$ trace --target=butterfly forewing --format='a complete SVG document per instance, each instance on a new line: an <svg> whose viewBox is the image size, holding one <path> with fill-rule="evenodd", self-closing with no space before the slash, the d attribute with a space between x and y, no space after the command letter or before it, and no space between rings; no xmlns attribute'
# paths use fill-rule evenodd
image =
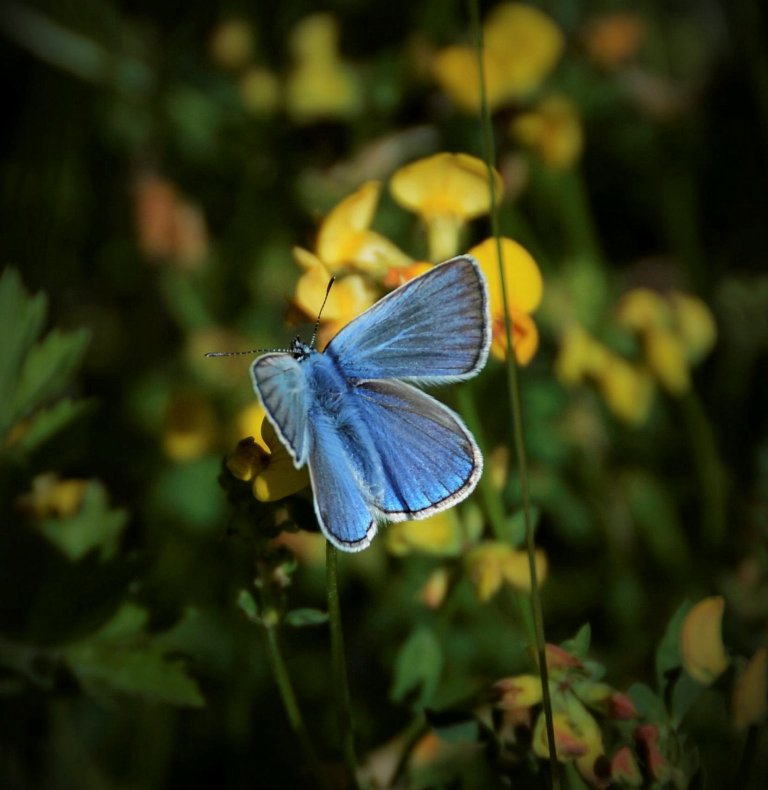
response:
<svg viewBox="0 0 768 790"><path fill-rule="evenodd" d="M437 266L387 295L340 331L329 344L325 353L333 358L350 379L402 379L433 384L459 380L473 375L486 363L491 337L488 298L484 278L476 261L469 256L462 256Z"/></svg>
<svg viewBox="0 0 768 790"><path fill-rule="evenodd" d="M298 467L306 463L309 447L307 430L309 407L309 396L305 374L300 362L287 353L271 353L259 357L252 366L251 371L254 387L260 398L270 420Z"/></svg>

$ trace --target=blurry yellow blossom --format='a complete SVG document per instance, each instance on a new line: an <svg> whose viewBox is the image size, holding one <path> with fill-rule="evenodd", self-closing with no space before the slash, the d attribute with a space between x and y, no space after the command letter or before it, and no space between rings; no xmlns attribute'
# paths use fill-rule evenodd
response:
<svg viewBox="0 0 768 790"><path fill-rule="evenodd" d="M230 70L237 70L247 65L253 56L254 48L254 41L253 30L250 22L242 18L234 17L221 22L214 30L210 40L209 49L212 60L219 67Z"/></svg>
<svg viewBox="0 0 768 790"><path fill-rule="evenodd" d="M439 608L445 599L449 586L449 574L447 568L438 568L431 573L420 593L420 601L429 608L435 610Z"/></svg>
<svg viewBox="0 0 768 790"><path fill-rule="evenodd" d="M463 544L463 532L455 508L439 512L421 521L404 521L391 524L385 532L387 549L394 554L403 555L413 552L441 556L455 556L461 553Z"/></svg>
<svg viewBox="0 0 768 790"><path fill-rule="evenodd" d="M599 66L610 69L620 66L635 55L645 37L647 27L645 21L635 13L619 11L596 17L588 22L582 34L582 40L586 51L590 59Z"/></svg>
<svg viewBox="0 0 768 790"><path fill-rule="evenodd" d="M80 509L90 481L72 478L61 480L56 473L45 473L36 476L32 482L32 491L18 498L18 504L21 510L40 519L51 517L70 517L76 515Z"/></svg>
<svg viewBox="0 0 768 790"><path fill-rule="evenodd" d="M319 229L316 244L316 254L332 273L347 269L357 269L375 276L382 276L392 267L404 266L411 263L411 259L386 237L370 229L380 194L381 184L377 181L368 181L336 205L324 219Z"/></svg>
<svg viewBox="0 0 768 790"><path fill-rule="evenodd" d="M538 348L538 329L529 314L535 311L541 302L543 286L540 270L531 255L519 244L511 239L501 238L501 246L505 272L507 303L512 324L512 340L518 362L524 366L530 361ZM506 338L504 312L504 301L498 263L496 239L490 238L468 251L478 260L488 282L493 335L492 354L501 360L506 356Z"/></svg>
<svg viewBox="0 0 768 790"><path fill-rule="evenodd" d="M429 270L433 264L426 262L416 262L403 267L392 267L384 276L382 283L387 288L394 289Z"/></svg>
<svg viewBox="0 0 768 790"><path fill-rule="evenodd" d="M640 337L648 367L667 391L674 395L682 395L691 388L690 366L700 361L711 349L716 339L716 325L709 309L698 297L672 291L667 297L643 287L628 292L621 300L617 309L617 321L620 325L633 331Z"/></svg>
<svg viewBox="0 0 768 790"><path fill-rule="evenodd" d="M746 666L739 674L734 685L732 703L734 727L741 729L760 724L765 720L768 703L768 648L762 646L755 653Z"/></svg>
<svg viewBox="0 0 768 790"><path fill-rule="evenodd" d="M555 169L566 169L574 165L580 157L583 149L583 131L581 121L575 106L570 100L563 96L551 95L538 102L534 108L520 115L512 121L510 129L513 135L521 144L534 150L548 167Z"/></svg>
<svg viewBox="0 0 768 790"><path fill-rule="evenodd" d="M700 601L686 615L681 628L679 645L683 665L690 676L703 685L710 685L727 669L729 662L722 640L721 629L725 603L722 596L713 596Z"/></svg>
<svg viewBox="0 0 768 790"><path fill-rule="evenodd" d="M304 18L291 32L290 43L294 64L285 86L285 97L286 107L290 115L299 121L309 122L325 118L348 118L360 113L363 107L361 86L355 70L341 60L338 49L338 24L330 14L318 13Z"/></svg>
<svg viewBox="0 0 768 790"><path fill-rule="evenodd" d="M253 490L255 498L263 502L279 500L304 488L309 485L309 477L306 467L298 470L294 467L293 461L268 419L262 405L258 404L242 415L242 419L252 426L260 422L260 429L251 436L240 441L235 450L227 459L226 466L232 475L245 482L253 482Z"/></svg>
<svg viewBox="0 0 768 790"><path fill-rule="evenodd" d="M490 474L493 485L497 490L502 490L506 485L509 472L510 454L508 446L504 445L499 445L490 453L487 459L488 468L486 473Z"/></svg>
<svg viewBox="0 0 768 790"><path fill-rule="evenodd" d="M649 413L653 401L654 391L653 379L644 368L628 361L614 352L608 352L606 360L596 379L599 390L607 406L615 416L628 423L638 425L645 421Z"/></svg>
<svg viewBox="0 0 768 790"><path fill-rule="evenodd" d="M268 69L260 66L252 66L240 76L238 86L244 107L253 114L259 116L269 116L277 110L280 102L281 90L278 78Z"/></svg>
<svg viewBox="0 0 768 790"><path fill-rule="evenodd" d="M275 545L284 546L289 549L299 563L319 567L324 567L327 541L321 533L302 530L295 532L284 530L274 540Z"/></svg>
<svg viewBox="0 0 768 790"><path fill-rule="evenodd" d="M479 601L485 602L491 599L505 583L520 591L530 592L531 587L530 572L527 553L500 542L486 541L472 548L467 555L465 560L468 577L473 584ZM547 563L545 554L537 549L536 554L536 568L539 585L545 580L547 572Z"/></svg>
<svg viewBox="0 0 768 790"><path fill-rule="evenodd" d="M555 365L555 373L562 383L568 386L573 386L583 383L585 379L598 376L604 368L609 358L610 352L606 347L595 339L583 328L577 324L572 324L566 328L562 338L560 350Z"/></svg>
<svg viewBox="0 0 768 790"><path fill-rule="evenodd" d="M538 675L526 674L502 679L494 684L494 690L498 695L497 706L503 710L514 710L539 704L542 700L543 695L541 679Z"/></svg>
<svg viewBox="0 0 768 790"><path fill-rule="evenodd" d="M135 187L135 216L138 245L142 252L150 258L172 261L183 268L198 268L208 254L208 235L205 220L199 208L181 198L175 186L168 180L152 174L144 174L138 180Z"/></svg>
<svg viewBox="0 0 768 790"><path fill-rule="evenodd" d="M173 395L166 410L161 440L163 450L168 457L177 462L185 462L195 460L208 452L214 447L217 434L216 420L210 402L200 395L193 393Z"/></svg>
<svg viewBox="0 0 768 790"><path fill-rule="evenodd" d="M508 101L527 95L538 87L558 63L564 44L563 34L550 17L537 9L521 3L506 2L498 5L488 14L483 29L484 48L483 59L487 99L491 111ZM459 107L470 112L477 112L480 106L479 81L476 51L470 46L454 45L439 51L434 58L433 75L440 86Z"/></svg>
<svg viewBox="0 0 768 790"><path fill-rule="evenodd" d="M399 204L420 216L427 228L429 257L434 261L441 261L456 255L459 250L459 234L463 224L490 211L490 193L487 167L483 161L467 154L442 152L413 162L397 170L392 177L390 184L391 193ZM500 198L503 186L499 175L494 171L497 198Z"/></svg>

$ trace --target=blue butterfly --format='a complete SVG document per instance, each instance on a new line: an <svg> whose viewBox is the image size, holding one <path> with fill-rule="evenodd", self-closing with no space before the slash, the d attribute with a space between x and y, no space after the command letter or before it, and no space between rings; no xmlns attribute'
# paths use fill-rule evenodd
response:
<svg viewBox="0 0 768 790"><path fill-rule="evenodd" d="M438 265L391 292L339 331L322 353L296 339L288 352L266 353L251 365L252 382L271 422L298 469L308 463L318 524L328 540L341 551L355 552L368 547L380 521L420 520L464 500L474 489L482 473L483 459L474 439L455 412L411 384L443 384L473 377L485 366L492 336L486 280L477 262L466 254Z"/></svg>

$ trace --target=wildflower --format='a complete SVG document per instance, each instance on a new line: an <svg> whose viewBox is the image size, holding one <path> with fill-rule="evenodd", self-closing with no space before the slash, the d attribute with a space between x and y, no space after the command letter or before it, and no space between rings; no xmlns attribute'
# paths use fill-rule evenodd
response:
<svg viewBox="0 0 768 790"><path fill-rule="evenodd" d="M468 577L475 587L475 594L480 602L487 602L496 594L504 583L522 592L530 592L531 588L530 569L527 553L501 542L485 541L472 548L466 556L465 563ZM547 571L546 554L537 549L535 557L537 576L540 585L545 579Z"/></svg>
<svg viewBox="0 0 768 790"><path fill-rule="evenodd" d="M232 475L245 482L252 482L254 496L260 501L267 502L278 500L297 492L309 485L309 477L306 467L298 470L294 466L292 459L267 418L265 410L261 404L248 408L247 415L243 415L251 424L251 435L239 442L235 450L227 459L226 466Z"/></svg>
<svg viewBox="0 0 768 790"><path fill-rule="evenodd" d="M564 44L563 34L547 14L522 3L500 3L489 14L484 24L484 41L483 60L488 106L493 110L510 100L525 96L538 87L553 69L560 57ZM469 112L477 112L480 106L479 79L476 53L472 47L458 45L448 47L438 52L433 62L433 75L440 86L459 107Z"/></svg>
<svg viewBox="0 0 768 790"><path fill-rule="evenodd" d="M169 458L177 462L187 462L199 458L212 449L216 438L216 420L209 402L201 396L193 393L173 395L167 407L161 441L163 450Z"/></svg>
<svg viewBox="0 0 768 790"><path fill-rule="evenodd" d="M744 729L750 726L758 725L765 719L768 695L768 648L762 646L756 652L738 676L734 686L732 699L733 719L734 726L738 729Z"/></svg>
<svg viewBox="0 0 768 790"><path fill-rule="evenodd" d="M598 376L606 366L610 352L605 346L593 338L591 334L579 325L574 323L567 327L562 338L560 351L555 364L555 374L564 385L570 387L583 383L586 379Z"/></svg>
<svg viewBox="0 0 768 790"><path fill-rule="evenodd" d="M691 608L685 617L680 633L680 651L684 668L692 678L703 685L710 685L727 669L729 662L722 640L721 631L724 602L723 596L713 596L703 600Z"/></svg>
<svg viewBox="0 0 768 790"><path fill-rule="evenodd" d="M18 504L20 509L40 519L52 517L65 518L76 515L80 509L90 481L73 478L61 480L56 473L45 473L36 476L32 482L32 491L19 497Z"/></svg>
<svg viewBox="0 0 768 790"><path fill-rule="evenodd" d="M461 553L463 545L463 534L460 522L455 510L450 509L435 514L421 521L405 521L392 524L386 531L386 546L392 554L401 555L413 552L441 556L456 556Z"/></svg>
<svg viewBox="0 0 768 790"><path fill-rule="evenodd" d="M354 70L341 60L338 50L338 24L330 14L318 13L306 17L293 30L290 37L290 46L293 54L294 66L286 82L285 91L286 106L290 115L300 122L310 122L325 118L349 118L362 111L362 90Z"/></svg>
<svg viewBox="0 0 768 790"><path fill-rule="evenodd" d="M430 609L435 610L439 608L444 601L448 591L449 585L449 574L446 568L441 567L433 571L428 578L420 593L420 599L422 603Z"/></svg>
<svg viewBox="0 0 768 790"><path fill-rule="evenodd" d="M148 257L161 260L169 260L181 268L192 269L198 268L208 254L208 236L204 218L199 208L181 198L175 186L169 180L147 173L139 179L135 188L135 217L139 249Z"/></svg>
<svg viewBox="0 0 768 790"><path fill-rule="evenodd" d="M587 23L582 34L582 40L588 57L599 66L606 69L614 69L630 60L637 52L645 37L647 30L645 21L636 14L629 12L614 12L595 17Z"/></svg>
<svg viewBox="0 0 768 790"><path fill-rule="evenodd" d="M418 214L425 224L427 229L429 259L440 262L457 254L459 248L459 233L464 224L470 220L487 213L490 209L490 195L487 166L479 159L466 154L442 152L413 162L396 171L390 182L390 190L395 200L405 208ZM494 171L497 198L502 194L502 184L500 176Z"/></svg>
<svg viewBox="0 0 768 790"><path fill-rule="evenodd" d="M615 781L631 787L638 787L642 786L643 778L636 759L630 747L625 745L619 748L611 759L611 769L610 773L611 779Z"/></svg>
<svg viewBox="0 0 768 790"><path fill-rule="evenodd" d="M232 17L219 24L214 31L210 40L209 49L211 57L215 64L221 68L233 71L239 70L249 63L253 55L254 49L254 39L252 26L247 20L237 17Z"/></svg>
<svg viewBox="0 0 768 790"><path fill-rule="evenodd" d="M671 766L659 747L659 729L657 725L651 724L645 724L637 727L634 732L634 739L652 778L662 783L668 780L672 774Z"/></svg>
<svg viewBox="0 0 768 790"><path fill-rule="evenodd" d="M273 114L278 108L280 101L281 89L278 79L269 69L259 66L252 66L241 75L238 86L243 106L250 112L257 116L268 116Z"/></svg>
<svg viewBox="0 0 768 790"><path fill-rule="evenodd" d="M670 394L679 396L688 391L691 385L690 367L698 362L711 350L716 338L716 326L710 310L702 301L691 295L673 292L666 297L649 289L639 288L628 292L622 299L617 309L617 320L620 325L633 331L640 337L648 366L659 382Z"/></svg>
<svg viewBox="0 0 768 790"><path fill-rule="evenodd" d="M654 391L653 380L643 367L629 362L617 354L609 351L606 360L597 377L598 389L611 412L620 419L632 425L642 424L647 418L653 401Z"/></svg>
<svg viewBox="0 0 768 790"><path fill-rule="evenodd" d="M545 164L556 171L571 168L580 158L583 147L583 129L576 107L570 100L563 96L552 95L543 99L532 109L520 115L513 120L510 128L513 135L521 144L534 150Z"/></svg>
<svg viewBox="0 0 768 790"><path fill-rule="evenodd" d="M530 314L536 310L542 299L543 281L538 267L531 255L519 243L507 238L501 238L501 246L506 282L507 305L512 325L512 341L518 363L525 365L530 361L538 348L538 330ZM490 238L468 251L478 260L487 280L489 292L493 337L491 352L498 358L503 359L507 354L504 309L504 301L498 263L496 239Z"/></svg>

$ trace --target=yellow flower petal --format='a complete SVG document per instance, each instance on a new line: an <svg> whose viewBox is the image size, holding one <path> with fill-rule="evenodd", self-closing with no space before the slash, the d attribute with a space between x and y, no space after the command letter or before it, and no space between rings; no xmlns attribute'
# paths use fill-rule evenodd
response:
<svg viewBox="0 0 768 790"><path fill-rule="evenodd" d="M438 568L431 573L420 593L420 601L429 608L435 610L441 606L447 594L449 585L449 574L446 568Z"/></svg>
<svg viewBox="0 0 768 790"><path fill-rule="evenodd" d="M666 329L653 329L646 333L644 345L645 357L649 368L664 388L673 395L679 396L689 390L691 385L690 373L686 362L683 342L679 336Z"/></svg>
<svg viewBox="0 0 768 790"><path fill-rule="evenodd" d="M444 152L418 160L396 171L390 182L390 190L395 200L404 207L418 214L426 220L443 215L451 216L466 221L487 213L490 207L490 194L487 169L483 160L465 154ZM497 197L501 195L502 183L498 173L494 173L496 180Z"/></svg>
<svg viewBox="0 0 768 790"><path fill-rule="evenodd" d="M744 729L750 726L759 724L765 720L768 695L768 648L762 646L755 653L743 670L738 676L734 686L732 702L734 726L738 729Z"/></svg>
<svg viewBox="0 0 768 790"><path fill-rule="evenodd" d="M532 110L517 117L511 124L511 132L521 144L531 148L538 154L546 165L554 169L566 169L574 165L581 155L583 147L583 129L576 107L570 100L562 96L549 96L537 104Z"/></svg>
<svg viewBox="0 0 768 790"><path fill-rule="evenodd" d="M680 649L683 665L690 676L703 685L710 685L727 669L729 662L722 640L721 629L725 603L722 596L712 596L701 601L688 612L683 622L680 634Z"/></svg>
<svg viewBox="0 0 768 790"><path fill-rule="evenodd" d="M543 695L541 680L538 675L526 674L502 679L494 684L494 690L501 695L496 705L505 710L515 710L530 707L541 702Z"/></svg>
<svg viewBox="0 0 768 790"><path fill-rule="evenodd" d="M638 425L645 421L649 413L654 393L653 380L645 370L628 362L619 356L609 352L605 362L597 376L597 383L601 394L612 413L622 420L633 425Z"/></svg>
<svg viewBox="0 0 768 790"><path fill-rule="evenodd" d="M675 327L683 345L686 358L690 364L696 364L710 351L716 342L717 334L717 329L714 317L708 306L700 299L694 296L678 292L673 292L668 295L674 319Z"/></svg>
<svg viewBox="0 0 768 790"><path fill-rule="evenodd" d="M505 582L517 590L529 593L532 587L531 583L529 563L527 552L520 550L511 549L501 561L501 570ZM538 585L540 585L545 581L547 573L547 559L543 551L535 550L535 561Z"/></svg>
<svg viewBox="0 0 768 790"><path fill-rule="evenodd" d="M248 482L252 480L266 468L269 462L270 454L257 442L252 435L239 441L234 451L226 460L226 467L233 476L241 481Z"/></svg>
<svg viewBox="0 0 768 790"><path fill-rule="evenodd" d="M174 461L185 462L194 460L202 456L214 446L216 435L216 420L210 403L201 396L191 393L174 395L168 407L161 441L164 452Z"/></svg>
<svg viewBox="0 0 768 790"><path fill-rule="evenodd" d="M511 239L503 237L501 242L506 284L507 301L509 306L526 313L534 312L540 304L543 291L543 280L539 269L534 259L523 246ZM492 317L495 319L504 316L502 289L498 263L496 239L490 238L472 248L468 253L477 259L487 279Z"/></svg>
<svg viewBox="0 0 768 790"><path fill-rule="evenodd" d="M392 553L400 555L415 552L439 556L456 556L462 551L463 535L458 517L454 510L445 510L423 520L399 522L390 525L385 534L387 547Z"/></svg>
<svg viewBox="0 0 768 790"><path fill-rule="evenodd" d="M309 485L309 476L306 466L299 470L295 468L293 460L277 435L269 420L264 420L261 430L262 439L269 449L270 453L265 468L256 476L253 486L254 496L261 501L273 501L281 499L302 489Z"/></svg>
<svg viewBox="0 0 768 790"><path fill-rule="evenodd" d="M586 378L600 375L610 357L608 349L592 337L587 331L577 324L572 324L565 330L555 366L555 374L563 384L570 387L582 383Z"/></svg>
<svg viewBox="0 0 768 790"><path fill-rule="evenodd" d="M616 311L616 320L619 325L633 331L642 333L650 329L668 327L671 319L670 308L667 302L658 292L645 288L636 288L626 293L621 299Z"/></svg>
<svg viewBox="0 0 768 790"><path fill-rule="evenodd" d="M52 516L65 518L76 515L79 511L89 484L88 480L74 478L62 480L54 473L45 473L36 476L32 482L32 491L19 497L18 502L19 506L22 510L42 519Z"/></svg>
<svg viewBox="0 0 768 790"><path fill-rule="evenodd" d="M376 298L376 292L370 283L360 275L350 275L336 280L329 294L322 315L323 321L342 321L346 323L372 305ZM330 277L324 269L315 269L303 273L296 286L295 301L298 307L309 317L316 317L321 306L326 293Z"/></svg>
<svg viewBox="0 0 768 790"><path fill-rule="evenodd" d="M470 113L480 112L479 76L476 52L473 48L461 45L453 45L440 50L435 56L432 63L432 73L435 80L445 93L463 110ZM486 49L483 54L487 101L490 111L494 110L507 100L509 94L505 72L501 61Z"/></svg>
<svg viewBox="0 0 768 790"><path fill-rule="evenodd" d="M502 558L509 548L503 544L487 541L473 548L466 556L465 563L468 577L474 586L476 595L480 602L486 602L492 598L500 588L503 580L502 569Z"/></svg>
<svg viewBox="0 0 768 790"><path fill-rule="evenodd" d="M355 247L350 242L358 232L366 230L371 226L382 186L379 181L368 181L350 195L337 204L325 218L318 234L316 249L318 257L335 272L337 267L347 262L350 257L350 246Z"/></svg>
<svg viewBox="0 0 768 790"><path fill-rule="evenodd" d="M262 438L262 426L266 417L266 412L263 406L259 400L253 400L244 408L238 414L235 421L235 429L238 438L253 437L266 453L270 450Z"/></svg>

